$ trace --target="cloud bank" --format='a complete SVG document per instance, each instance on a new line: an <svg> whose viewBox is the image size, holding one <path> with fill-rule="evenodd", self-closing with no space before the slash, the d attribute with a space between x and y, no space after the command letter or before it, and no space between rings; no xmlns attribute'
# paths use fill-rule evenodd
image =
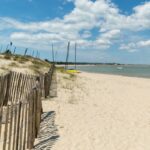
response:
<svg viewBox="0 0 150 150"><path fill-rule="evenodd" d="M128 15L123 14L119 8L113 3L109 0L97 0L94 2L90 0L68 0L65 2L70 2L74 3L74 9L70 13L65 15L63 18L64 19L56 18L52 20L37 22L24 22L17 20L13 18L5 17L0 17L0 31L11 30L7 38L12 41L22 46L28 45L35 48L37 46L43 45L43 47L45 50L49 49L51 42L55 43L61 47L64 47L68 41L77 42L80 46L80 48L86 50L86 49L99 50L106 50L110 48L114 45L117 45L119 50L125 50L129 52L134 52L142 48L150 48L150 39L146 38L135 41L132 37L132 35L141 36L137 33L150 30L150 2L146 2L133 8L132 14ZM96 36L93 32L94 28L97 32ZM7 35L2 35L3 39L5 39Z"/></svg>

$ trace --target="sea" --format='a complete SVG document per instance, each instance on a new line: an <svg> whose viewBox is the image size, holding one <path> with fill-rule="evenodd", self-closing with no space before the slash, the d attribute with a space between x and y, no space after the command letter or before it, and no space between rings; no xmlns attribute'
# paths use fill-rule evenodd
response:
<svg viewBox="0 0 150 150"><path fill-rule="evenodd" d="M83 71L85 72L96 73L109 74L118 75L134 77L149 78L150 78L150 65L77 65L77 70Z"/></svg>

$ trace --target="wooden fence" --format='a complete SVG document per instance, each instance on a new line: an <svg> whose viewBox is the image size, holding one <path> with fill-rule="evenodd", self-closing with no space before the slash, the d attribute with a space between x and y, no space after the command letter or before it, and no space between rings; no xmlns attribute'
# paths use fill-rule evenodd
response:
<svg viewBox="0 0 150 150"><path fill-rule="evenodd" d="M34 145L35 138L37 137L41 120L42 106L42 100L41 102L42 97L47 98L50 94L50 89L52 77L55 68L54 64L50 69L49 72L44 75L36 76L26 75L20 74L22 73L11 72L8 74L1 76L0 77L0 149L7 150L19 150L32 149Z"/></svg>

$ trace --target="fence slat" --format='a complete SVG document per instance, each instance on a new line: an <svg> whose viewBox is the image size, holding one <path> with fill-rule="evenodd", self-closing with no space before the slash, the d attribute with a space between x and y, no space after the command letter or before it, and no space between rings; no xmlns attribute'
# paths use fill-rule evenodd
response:
<svg viewBox="0 0 150 150"><path fill-rule="evenodd" d="M34 140L36 136L36 130L35 126L36 128L35 124L36 112L36 89L34 89L33 92L33 103L32 101L33 105L33 108L32 106L33 109L32 110L33 116L32 120L33 118L32 122L33 124L32 127L32 131L33 135L32 138L33 136L32 141L32 145L34 142Z"/></svg>
<svg viewBox="0 0 150 150"><path fill-rule="evenodd" d="M28 108L28 104L26 104L25 107L25 117L24 121L25 123L24 130L23 143L23 147L22 145L23 149L24 150L25 150L26 146L26 141L27 129L28 117L27 118Z"/></svg>
<svg viewBox="0 0 150 150"><path fill-rule="evenodd" d="M33 107L33 103L32 99L33 95L33 92L31 92L29 98L29 107L28 120L28 147L26 148L31 149L33 146L32 142L33 134L33 130L32 132L33 124L33 113L32 115Z"/></svg>
<svg viewBox="0 0 150 150"><path fill-rule="evenodd" d="M9 106L7 106L6 111L6 122L5 126L4 137L3 150L5 150L6 149L7 139L8 126L9 114Z"/></svg>
<svg viewBox="0 0 150 150"><path fill-rule="evenodd" d="M2 104L7 105L9 98L9 92L10 84L11 80L10 82L11 71L7 76L7 80L6 93L4 101L4 103Z"/></svg>
<svg viewBox="0 0 150 150"><path fill-rule="evenodd" d="M18 110L18 114L16 115L18 115L17 120L17 128L16 141L16 150L20 150L18 149L19 147L18 143L19 145L19 135L20 131L19 128L20 122L20 118L21 112L20 114L21 110L21 105L22 107L21 102L19 102Z"/></svg>
<svg viewBox="0 0 150 150"><path fill-rule="evenodd" d="M13 105L11 105L10 108L10 122L9 131L9 135L8 146L8 150L10 150L11 146L11 138L12 134L11 136L12 132L12 128L13 118Z"/></svg>
<svg viewBox="0 0 150 150"><path fill-rule="evenodd" d="M23 125L24 113L24 109L25 105L23 103L21 108L22 108L21 120L20 125L20 130L19 128L20 132L20 136L19 138L20 140L20 144L19 142L20 147L19 150L23 149L22 148L22 141L23 137L22 139L23 129Z"/></svg>
<svg viewBox="0 0 150 150"><path fill-rule="evenodd" d="M16 141L16 132L17 128L16 130L17 125L16 127L17 117L17 111L18 113L17 107L19 106L15 105L14 110L14 130L13 128L14 133L13 131L14 135L12 136L14 136L13 141L13 150L15 150L15 149L16 143L15 145Z"/></svg>
<svg viewBox="0 0 150 150"><path fill-rule="evenodd" d="M0 110L0 138L1 140L1 135L2 133L1 134L2 130L1 132L2 128L2 124L3 114L3 107L1 107Z"/></svg>

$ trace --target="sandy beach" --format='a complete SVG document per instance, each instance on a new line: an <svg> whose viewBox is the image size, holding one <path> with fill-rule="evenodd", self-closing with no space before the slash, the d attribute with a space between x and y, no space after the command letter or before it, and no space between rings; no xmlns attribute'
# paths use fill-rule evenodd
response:
<svg viewBox="0 0 150 150"><path fill-rule="evenodd" d="M58 97L54 98L49 101L43 101L44 111L55 111L56 113L55 123L57 126L59 137L52 148L52 150L120 150L150 150L149 142L150 143L150 79L127 77L110 75L86 73L82 72L75 77L73 76L70 77L61 73L57 73L58 83Z"/></svg>

